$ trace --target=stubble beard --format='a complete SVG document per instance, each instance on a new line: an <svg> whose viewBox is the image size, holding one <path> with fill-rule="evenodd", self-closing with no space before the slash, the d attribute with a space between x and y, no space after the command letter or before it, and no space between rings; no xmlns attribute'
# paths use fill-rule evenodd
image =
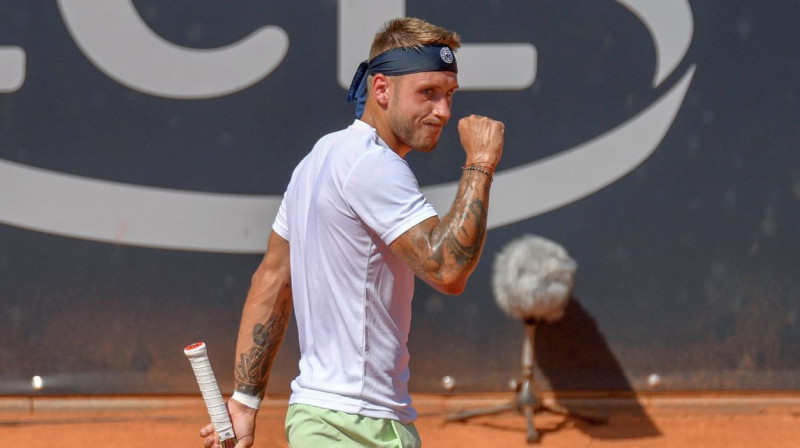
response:
<svg viewBox="0 0 800 448"><path fill-rule="evenodd" d="M427 153L433 151L437 146L439 134L432 140L426 138L426 133L425 124L420 125L422 128L418 128L411 119L402 119L399 114L391 114L389 117L389 123L397 138L404 144L416 151Z"/></svg>

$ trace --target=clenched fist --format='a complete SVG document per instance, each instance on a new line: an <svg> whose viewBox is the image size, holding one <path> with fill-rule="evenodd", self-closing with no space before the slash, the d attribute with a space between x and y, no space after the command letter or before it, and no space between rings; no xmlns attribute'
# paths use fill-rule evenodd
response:
<svg viewBox="0 0 800 448"><path fill-rule="evenodd" d="M462 145L466 154L466 165L479 164L494 171L502 156L504 144L504 133L505 127L503 123L486 117L475 115L471 115L460 120L458 124L458 129Z"/></svg>

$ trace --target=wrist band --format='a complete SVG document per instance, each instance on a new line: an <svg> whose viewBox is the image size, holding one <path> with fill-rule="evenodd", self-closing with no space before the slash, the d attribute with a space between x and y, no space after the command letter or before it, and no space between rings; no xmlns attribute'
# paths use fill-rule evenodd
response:
<svg viewBox="0 0 800 448"><path fill-rule="evenodd" d="M462 170L467 171L467 170L472 171L476 171L480 172L484 174L489 178L490 182L493 182L493 174L492 172L481 167L475 164L471 164L473 165L468 165L462 166Z"/></svg>
<svg viewBox="0 0 800 448"><path fill-rule="evenodd" d="M255 396L250 395L237 391L235 391L231 397L231 398L244 405L252 409L259 410L260 406L262 400Z"/></svg>

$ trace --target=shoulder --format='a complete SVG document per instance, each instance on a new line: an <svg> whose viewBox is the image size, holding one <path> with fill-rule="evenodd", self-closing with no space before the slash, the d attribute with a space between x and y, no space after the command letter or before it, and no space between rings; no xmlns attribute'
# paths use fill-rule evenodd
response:
<svg viewBox="0 0 800 448"><path fill-rule="evenodd" d="M325 147L334 146L343 139L347 137L350 127L343 129L326 134L317 140L316 144L313 146L316 148L321 147Z"/></svg>

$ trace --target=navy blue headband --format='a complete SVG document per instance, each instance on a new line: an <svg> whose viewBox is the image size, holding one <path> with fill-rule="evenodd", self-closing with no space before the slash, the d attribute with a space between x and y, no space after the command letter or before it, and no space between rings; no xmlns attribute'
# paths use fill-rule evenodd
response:
<svg viewBox="0 0 800 448"><path fill-rule="evenodd" d="M372 59L361 63L358 68L352 81L348 92L347 103L356 101L356 117L360 119L365 106L367 94L367 77L379 73L389 76L394 76L431 71L447 71L458 72L457 65L453 51L449 46L440 44L430 44L419 47L402 47L389 50L376 56Z"/></svg>

